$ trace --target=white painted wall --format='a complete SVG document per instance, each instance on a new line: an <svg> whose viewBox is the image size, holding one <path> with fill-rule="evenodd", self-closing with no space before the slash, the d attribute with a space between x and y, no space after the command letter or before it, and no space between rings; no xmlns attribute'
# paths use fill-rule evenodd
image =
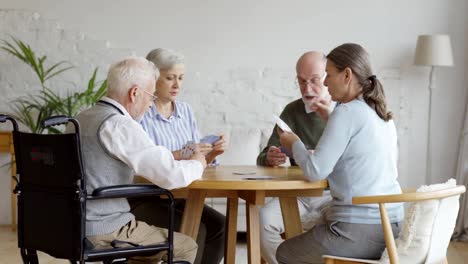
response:
<svg viewBox="0 0 468 264"><path fill-rule="evenodd" d="M89 78L94 67L99 66L102 79L109 64L126 55L134 54L144 56L150 50L157 47L173 48L185 53L187 73L182 99L190 103L196 112L202 131L210 132L242 127L262 129L264 139L268 137L272 126L270 113L279 113L287 102L300 95L293 85L295 60L306 50L317 49L326 53L336 46L345 42L358 42L370 52L377 76L383 80L398 126L400 150L400 179L403 186L416 186L424 183L441 181L454 176L465 104L468 41L467 4L462 0L400 0L322 1L314 0L266 1L228 0L180 1L142 0L138 1L108 0L95 1L31 0L0 0L0 38L5 39L10 34L27 42L42 54L46 54L54 61L66 59L73 62L78 68L50 85L57 89L71 88L70 81L82 84ZM451 35L456 67L436 69L437 89L434 93L432 142L433 146L432 179L425 180L425 165L428 95L427 89L429 69L411 65L417 34L447 33ZM9 103L12 99L38 88L36 80L27 67L10 56L0 51L0 112L9 111ZM5 170L0 170L0 224L9 223L9 181ZM3 155L0 162L8 159Z"/></svg>

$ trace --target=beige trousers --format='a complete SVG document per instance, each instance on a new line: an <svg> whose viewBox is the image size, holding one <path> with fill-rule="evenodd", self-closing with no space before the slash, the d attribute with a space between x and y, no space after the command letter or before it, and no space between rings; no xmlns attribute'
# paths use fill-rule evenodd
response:
<svg viewBox="0 0 468 264"><path fill-rule="evenodd" d="M109 248L112 241L117 240L129 242L141 245L148 245L163 242L167 240L167 229L151 226L144 222L133 220L118 230L110 234L93 236L86 237L97 249L102 248ZM174 260L187 261L191 263L195 260L198 246L194 240L188 236L180 233L174 232L174 251L173 249ZM165 250L155 255L147 257L134 257L128 262L134 264L139 263L158 263L162 260L166 260L167 255Z"/></svg>

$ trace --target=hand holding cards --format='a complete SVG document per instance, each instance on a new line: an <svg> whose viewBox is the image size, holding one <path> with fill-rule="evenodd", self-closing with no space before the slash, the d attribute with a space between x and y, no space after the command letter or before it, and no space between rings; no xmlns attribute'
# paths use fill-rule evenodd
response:
<svg viewBox="0 0 468 264"><path fill-rule="evenodd" d="M288 154L289 157L293 157L291 151L293 143L301 139L292 131L292 130L286 123L277 116L274 115L273 117L276 122L277 126L277 133L278 133L281 145L281 152Z"/></svg>
<svg viewBox="0 0 468 264"><path fill-rule="evenodd" d="M196 150L196 144L192 141L188 141L183 147L181 151L181 158L185 160L190 158L195 152Z"/></svg>
<svg viewBox="0 0 468 264"><path fill-rule="evenodd" d="M215 143L219 141L222 137L215 135L208 135L201 139L199 144L198 144L193 141L187 141L187 143L182 147L181 152L181 158L184 159L189 159L195 152L199 152L205 156L212 151Z"/></svg>

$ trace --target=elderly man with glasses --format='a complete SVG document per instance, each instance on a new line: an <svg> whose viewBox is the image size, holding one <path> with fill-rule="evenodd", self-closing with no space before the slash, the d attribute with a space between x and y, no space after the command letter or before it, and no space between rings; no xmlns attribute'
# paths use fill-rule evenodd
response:
<svg viewBox="0 0 468 264"><path fill-rule="evenodd" d="M280 115L280 117L304 143L308 149L314 149L318 142L321 136L325 126L325 120L329 116L326 112L332 110L332 103L327 88L323 84L325 72L326 59L322 52L311 51L303 54L297 62L296 67L297 78L296 79L296 84L300 90L302 97L288 104ZM276 198L267 203L261 210L260 216L261 220L261 256L270 264L277 264L275 254L279 245L283 240L280 235L285 231L280 208L279 200ZM275 167L285 163L288 153L284 153L280 147L279 136L276 125L266 147L258 156L257 161L258 165ZM312 216L320 216L320 212L331 198L327 191L323 197L313 198L307 197L299 198L298 203L302 222L308 222ZM297 165L291 155L290 160L291 165Z"/></svg>
<svg viewBox="0 0 468 264"><path fill-rule="evenodd" d="M98 188L112 185L131 184L135 175L140 175L160 187L170 189L185 187L195 180L200 179L206 165L205 156L198 152L194 153L188 160L182 161L175 160L171 152L165 147L155 145L136 120L140 120L149 108L153 104L156 80L159 75L159 71L152 62L140 57L129 57L114 64L110 67L107 78L107 94L92 107L80 113L77 117L81 125L81 139L86 178L86 186L89 193ZM89 241L97 248L108 248L112 242L124 242L123 244L134 244L143 245L156 244L167 240L167 229L154 226L142 221L137 221L134 214L130 213L130 207L127 199L105 199L101 200L86 201L86 235ZM196 259L197 245L193 239L183 234L175 232L174 237L174 259L192 262ZM167 257L162 254L131 259L128 263L158 263Z"/></svg>

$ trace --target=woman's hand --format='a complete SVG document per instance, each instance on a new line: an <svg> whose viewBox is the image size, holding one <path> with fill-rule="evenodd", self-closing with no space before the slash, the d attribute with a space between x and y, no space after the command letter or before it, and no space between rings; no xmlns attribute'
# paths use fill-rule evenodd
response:
<svg viewBox="0 0 468 264"><path fill-rule="evenodd" d="M197 146L196 147L195 152L199 152L205 156L206 156L211 152L213 151L213 146L211 144L207 143L199 143L195 145Z"/></svg>
<svg viewBox="0 0 468 264"><path fill-rule="evenodd" d="M216 156L220 155L221 154L226 150L227 146L227 140L226 140L224 135L220 135L220 139L214 143L213 144L213 148L212 153Z"/></svg>
<svg viewBox="0 0 468 264"><path fill-rule="evenodd" d="M213 143L212 147L212 151L206 155L206 159L208 163L211 163L216 157L217 156L223 154L224 152L227 148L227 141L224 135L222 133L220 136L220 139Z"/></svg>
<svg viewBox="0 0 468 264"><path fill-rule="evenodd" d="M296 141L300 141L300 139L296 134L289 132L281 132L280 134L279 132L280 137L280 141L281 145L287 149L292 153L292 146Z"/></svg>

